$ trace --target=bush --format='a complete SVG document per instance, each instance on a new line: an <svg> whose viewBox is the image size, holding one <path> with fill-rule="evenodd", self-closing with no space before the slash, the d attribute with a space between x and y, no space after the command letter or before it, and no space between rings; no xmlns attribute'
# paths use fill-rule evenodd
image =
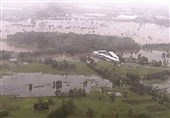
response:
<svg viewBox="0 0 170 118"><path fill-rule="evenodd" d="M94 110L90 108L88 108L86 112L86 116L90 118L93 117L94 113Z"/></svg>
<svg viewBox="0 0 170 118"><path fill-rule="evenodd" d="M74 103L73 99L71 99L65 102L62 101L62 106L58 109L55 110L48 114L47 118L65 118L71 113L73 113L76 107Z"/></svg>
<svg viewBox="0 0 170 118"><path fill-rule="evenodd" d="M47 118L66 118L67 117L69 113L68 109L64 106L60 107L60 108L55 110L49 114L48 114Z"/></svg>
<svg viewBox="0 0 170 118"><path fill-rule="evenodd" d="M41 105L43 110L48 110L49 108L49 104L47 102L43 102L45 103L41 103L43 104Z"/></svg>
<svg viewBox="0 0 170 118"><path fill-rule="evenodd" d="M0 111L0 118L4 117L9 115L9 112L7 111Z"/></svg>
<svg viewBox="0 0 170 118"><path fill-rule="evenodd" d="M44 110L48 110L49 108L49 103L47 102L43 102L42 99L38 99L38 103L35 103L33 107L35 111L36 110L40 111Z"/></svg>
<svg viewBox="0 0 170 118"><path fill-rule="evenodd" d="M54 105L55 104L53 100L54 99L49 98L51 99L48 99L48 104L50 105Z"/></svg>

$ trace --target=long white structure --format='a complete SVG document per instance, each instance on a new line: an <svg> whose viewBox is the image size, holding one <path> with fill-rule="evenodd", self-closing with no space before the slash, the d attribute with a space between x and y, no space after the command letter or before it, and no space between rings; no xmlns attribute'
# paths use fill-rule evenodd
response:
<svg viewBox="0 0 170 118"><path fill-rule="evenodd" d="M92 55L94 55L102 58L109 61L114 61L118 62L121 60L119 58L114 52L105 50L100 50L96 51L93 51Z"/></svg>

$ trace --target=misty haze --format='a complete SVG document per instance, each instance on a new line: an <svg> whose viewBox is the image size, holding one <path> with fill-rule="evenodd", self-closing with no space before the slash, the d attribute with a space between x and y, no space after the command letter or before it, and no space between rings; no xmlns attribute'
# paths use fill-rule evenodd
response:
<svg viewBox="0 0 170 118"><path fill-rule="evenodd" d="M150 0L135 0L131 1L125 0L110 0L106 1L102 0L37 0L0 0L1 20L0 27L0 69L0 118L170 118L170 40L169 36L170 28L169 0L158 0L154 1Z"/></svg>

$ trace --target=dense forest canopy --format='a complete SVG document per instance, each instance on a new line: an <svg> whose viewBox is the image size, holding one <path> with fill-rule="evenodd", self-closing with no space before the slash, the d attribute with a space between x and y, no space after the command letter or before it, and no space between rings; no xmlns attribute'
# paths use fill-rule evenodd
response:
<svg viewBox="0 0 170 118"><path fill-rule="evenodd" d="M53 49L61 51L68 52L78 53L87 52L95 50L103 49L115 51L120 50L118 51L129 50L136 50L140 49L140 46L131 38L125 37L107 36L103 36L92 34L78 34L70 33L64 34L66 33L50 32L26 32L22 33L17 33L13 35L9 35L7 38L8 41L24 46L29 46L33 48L48 50L48 49L51 50Z"/></svg>

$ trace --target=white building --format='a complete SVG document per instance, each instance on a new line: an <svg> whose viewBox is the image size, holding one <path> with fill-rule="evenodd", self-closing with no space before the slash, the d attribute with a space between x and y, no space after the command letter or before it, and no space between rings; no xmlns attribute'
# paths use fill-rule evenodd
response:
<svg viewBox="0 0 170 118"><path fill-rule="evenodd" d="M121 60L119 58L114 52L105 50L99 50L97 51L93 51L92 55L100 57L108 61L114 61L118 62Z"/></svg>
<svg viewBox="0 0 170 118"><path fill-rule="evenodd" d="M10 59L9 60L9 61L14 62L18 61L17 60L16 58L12 58Z"/></svg>

